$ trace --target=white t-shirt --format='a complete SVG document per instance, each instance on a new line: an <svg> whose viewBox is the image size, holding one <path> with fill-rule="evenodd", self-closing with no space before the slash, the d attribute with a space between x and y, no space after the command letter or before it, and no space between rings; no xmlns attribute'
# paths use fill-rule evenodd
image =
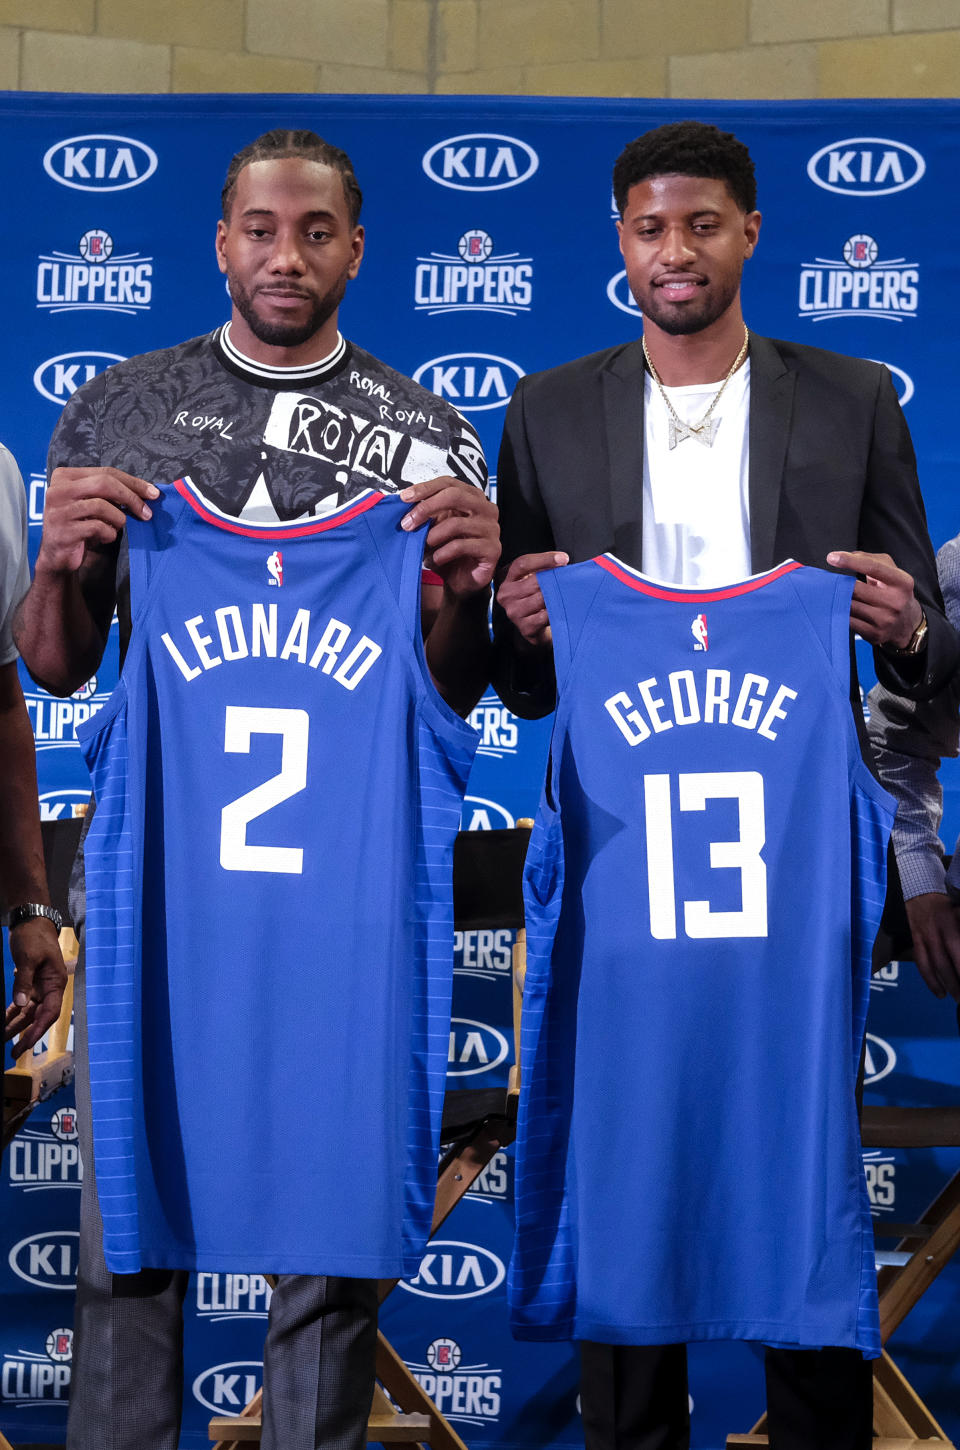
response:
<svg viewBox="0 0 960 1450"><path fill-rule="evenodd" d="M711 416L718 424L711 448L690 437L670 449L668 441L670 414L649 372L645 375L642 568L646 574L669 583L693 587L712 587L745 578L751 574L748 483L749 359L731 378ZM696 423L702 419L722 380L713 383L667 388L666 393L681 420Z"/></svg>
<svg viewBox="0 0 960 1450"><path fill-rule="evenodd" d="M27 519L25 490L17 464L8 450L0 443L0 665L9 664L18 657L12 636L12 618L17 605L26 593L30 582L27 547Z"/></svg>

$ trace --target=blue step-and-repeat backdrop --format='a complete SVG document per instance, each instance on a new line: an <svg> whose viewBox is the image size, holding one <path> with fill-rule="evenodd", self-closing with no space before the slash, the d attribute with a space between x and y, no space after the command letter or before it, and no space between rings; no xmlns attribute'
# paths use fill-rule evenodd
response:
<svg viewBox="0 0 960 1450"><path fill-rule="evenodd" d="M956 333L960 302L954 219L960 224L960 105L949 102L753 103L300 96L88 97L9 94L0 98L0 189L8 219L0 291L7 333L1 436L19 459L28 493L33 554L41 532L47 442L63 402L86 380L119 359L213 329L228 314L213 248L220 184L232 153L273 125L310 126L351 153L366 199L367 256L340 315L345 334L461 407L480 432L493 472L505 405L520 375L637 336L641 319L627 291L613 225L610 167L625 142L652 125L692 114L734 130L752 148L765 221L757 255L747 266L744 313L754 330L881 360L890 367L915 438L935 544L959 531ZM397 1288L382 1312L387 1334L469 1444L524 1447L580 1444L575 1357L568 1346L513 1344L507 1330L503 1280L511 1246L513 1158L499 1153L430 1247L416 1279ZM13 1442L62 1441L69 1393L80 1168L72 1093L66 1089L37 1111L4 1158L0 1180L0 1427ZM258 1386L269 1289L252 1263L247 1274L199 1274L187 1302L184 1446L203 1446L210 1413L238 1410ZM936 1104L960 1097L960 1048L952 1009L928 996L910 963L893 963L876 979L867 1056L868 1101ZM458 937L450 1087L502 1084L512 1055L509 930L486 929ZM470 717L482 736L463 826L478 830L509 826L536 808L549 724L519 722L490 694ZM949 1268L895 1336L890 1349L950 1434L960 1436L960 1266ZM116 644L96 676L68 700L53 699L23 677L37 743L42 811L53 819L74 813L88 794L73 727L104 704L116 679ZM713 1344L691 1353L694 1445L720 1447L728 1430L748 1430L764 1404L760 1358L749 1346ZM956 1152L869 1152L864 1155L874 1214L896 1223L919 1213L959 1162ZM946 840L960 828L960 778L946 768ZM313 1109L320 1087L308 1086L291 1114Z"/></svg>

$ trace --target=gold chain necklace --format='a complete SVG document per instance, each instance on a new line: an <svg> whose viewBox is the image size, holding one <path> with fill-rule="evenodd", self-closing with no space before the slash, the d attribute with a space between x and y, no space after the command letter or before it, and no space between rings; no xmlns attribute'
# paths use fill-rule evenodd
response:
<svg viewBox="0 0 960 1450"><path fill-rule="evenodd" d="M670 416L669 421L668 446L671 451L688 436L708 447L712 447L719 421L711 417L730 380L745 358L748 349L749 333L745 325L743 343L733 363L699 423L687 423L677 413L668 396L648 351L646 337L641 340L646 363Z"/></svg>

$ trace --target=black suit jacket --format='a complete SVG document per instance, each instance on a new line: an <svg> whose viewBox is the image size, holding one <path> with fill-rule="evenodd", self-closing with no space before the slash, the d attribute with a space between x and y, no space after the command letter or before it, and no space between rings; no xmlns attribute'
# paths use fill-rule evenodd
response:
<svg viewBox="0 0 960 1450"><path fill-rule="evenodd" d="M902 662L876 650L878 677L892 691L921 699L941 689L958 664L960 642L944 616L909 432L885 366L807 346L750 335L749 497L752 569L760 573L786 557L823 568L832 549L886 553L912 575L930 626L925 656ZM644 421L644 357L639 340L521 379L508 409L497 471L504 566L521 554L561 548L575 563L607 551L642 569L642 493ZM497 610L495 686L514 713L534 718L553 708L554 686L550 672L514 650L513 630Z"/></svg>

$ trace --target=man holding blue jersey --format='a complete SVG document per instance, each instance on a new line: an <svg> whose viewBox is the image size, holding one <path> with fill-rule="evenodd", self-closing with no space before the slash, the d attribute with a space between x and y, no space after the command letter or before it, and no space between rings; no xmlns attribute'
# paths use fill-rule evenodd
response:
<svg viewBox="0 0 960 1450"><path fill-rule="evenodd" d="M148 520L162 484L191 473L208 511L239 529L313 523L372 488L399 494L412 505L403 527L428 524L429 572L421 592L426 659L438 689L455 711L465 714L483 691L488 673L487 599L499 549L496 510L484 496L485 466L477 437L456 411L344 339L338 331L338 308L362 261L361 194L348 157L309 131L269 131L234 157L227 175L215 247L233 299L230 321L210 335L120 364L81 389L68 404L53 438L43 537L34 582L17 618L20 649L34 676L55 694L70 693L96 669L118 604L123 649L131 633L124 525L128 517ZM85 1166L73 1389L67 1441L72 1450L177 1450L182 1392L182 1308L188 1276L180 1267L113 1276L104 1264L89 1120L89 1084L78 1078ZM277 1284L266 1343L263 1445L269 1450L358 1450L365 1444L376 1337L376 1282L366 1279L287 1274ZM324 447L322 422L354 416L361 436L383 421L379 398L395 401L384 448L353 469ZM81 1005L77 1030L83 1053L86 1027ZM210 417L222 419L216 432L197 425Z"/></svg>
<svg viewBox="0 0 960 1450"><path fill-rule="evenodd" d="M609 553L669 586L712 588L768 569L785 558L855 574L850 628L875 646L878 674L892 692L929 696L951 676L957 656L957 639L943 614L909 435L886 368L757 335L745 327L740 298L741 269L757 245L761 221L750 154L734 136L691 121L662 126L626 146L613 171L620 243L629 284L644 318L643 339L522 379L508 409L498 473L505 570L497 594L495 684L511 710L535 719L555 702L550 626L535 572ZM582 1407L588 1450L682 1450L690 1443L685 1345L647 1347L583 1343ZM867 1450L872 1438L871 1367L855 1350L766 1351L770 1441L776 1450Z"/></svg>

